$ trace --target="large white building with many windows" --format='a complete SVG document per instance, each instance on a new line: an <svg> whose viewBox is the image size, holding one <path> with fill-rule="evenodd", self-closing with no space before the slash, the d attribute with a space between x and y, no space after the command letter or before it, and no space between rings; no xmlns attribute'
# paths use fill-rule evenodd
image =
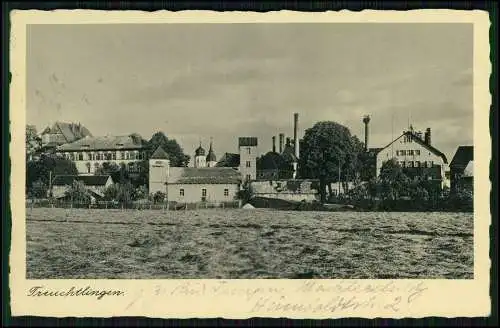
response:
<svg viewBox="0 0 500 328"><path fill-rule="evenodd" d="M61 145L56 148L56 153L74 162L79 174L95 174L98 168L105 162L112 163L119 165L123 164L129 166L136 162L144 160L147 156L144 141L140 135L136 134L122 136L110 136L94 137L88 136L71 143Z"/></svg>

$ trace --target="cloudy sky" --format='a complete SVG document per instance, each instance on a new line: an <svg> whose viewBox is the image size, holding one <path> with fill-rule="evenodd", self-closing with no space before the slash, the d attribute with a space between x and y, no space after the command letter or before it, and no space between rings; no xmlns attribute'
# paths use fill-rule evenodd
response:
<svg viewBox="0 0 500 328"><path fill-rule="evenodd" d="M270 150L272 136L282 132L289 136L293 133L293 112L300 113L300 135L317 121L330 120L342 123L363 141L362 115L371 114L370 147L379 147L387 144L411 122L416 129L432 128L433 144L451 159L458 145L472 144L472 46L472 26L468 24L325 24L304 23L300 24L186 24L110 25L31 25L28 29L27 88L27 122L41 129L57 120L81 122L95 135L117 135L137 132L148 140L155 131L164 131L168 136L176 139L190 156L201 139L205 146L213 136L216 154L220 156L225 152L237 152L237 136L258 136L261 153Z"/></svg>

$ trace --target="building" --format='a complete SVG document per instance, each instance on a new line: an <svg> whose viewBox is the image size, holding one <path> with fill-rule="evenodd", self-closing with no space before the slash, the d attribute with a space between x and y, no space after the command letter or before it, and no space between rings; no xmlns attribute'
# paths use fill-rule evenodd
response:
<svg viewBox="0 0 500 328"><path fill-rule="evenodd" d="M217 161L215 153L213 149L213 143L211 139L210 143L210 147L207 155L206 158L207 167L215 167L217 163Z"/></svg>
<svg viewBox="0 0 500 328"><path fill-rule="evenodd" d="M251 181L256 179L257 173L256 163L257 155L257 147L258 143L256 137L240 137L238 141L239 155L240 158L239 169L241 175L244 183Z"/></svg>
<svg viewBox="0 0 500 328"><path fill-rule="evenodd" d="M318 189L320 181L312 179L284 179L282 180L274 180L264 181L262 180L252 181L249 186L250 191L252 196L255 197L286 200L289 201L305 201L309 202L314 201L319 201L320 198Z"/></svg>
<svg viewBox="0 0 500 328"><path fill-rule="evenodd" d="M80 139L87 137L91 137L92 135L88 129L83 126L79 123L56 122L50 127L45 128L40 135L41 139L41 144L44 149L47 149L74 142Z"/></svg>
<svg viewBox="0 0 500 328"><path fill-rule="evenodd" d="M106 175L90 175L86 176L64 175L55 176L52 182L52 196L57 199L66 198L66 193L71 187L75 181L81 181L85 186L89 192L92 200L100 199L100 198L104 197L104 192L106 188L113 184L112 176Z"/></svg>
<svg viewBox="0 0 500 328"><path fill-rule="evenodd" d="M149 185L148 190L150 195L159 192L166 194L167 193L166 182L169 175L170 162L168 155L160 145L152 154L149 159Z"/></svg>
<svg viewBox="0 0 500 328"><path fill-rule="evenodd" d="M168 201L184 203L209 202L227 202L235 200L239 191L241 180L241 175L237 170L230 168L213 167L209 168L175 167L171 167L169 173L166 184Z"/></svg>
<svg viewBox="0 0 500 328"><path fill-rule="evenodd" d="M398 137L386 146L379 150L376 155L376 175L379 176L383 163L391 159L396 159L405 172L411 176L421 175L427 173L435 180L439 180L442 188L445 183L445 173L448 164L446 156L431 144L431 131L429 127L425 133L424 139L421 133L413 131L411 127L410 130L404 132Z"/></svg>
<svg viewBox="0 0 500 328"><path fill-rule="evenodd" d="M75 162L79 174L95 174L97 170L104 162L114 163L118 165L125 165L129 168L136 162L147 159L147 155L145 143L141 136L137 134L122 136L110 136L96 137L88 136L73 142L58 146L56 152L66 158Z"/></svg>
<svg viewBox="0 0 500 328"><path fill-rule="evenodd" d="M473 190L474 162L474 150L473 146L459 146L450 164L450 177L451 181L450 186L451 190L456 191L460 189L466 189L471 191Z"/></svg>
<svg viewBox="0 0 500 328"><path fill-rule="evenodd" d="M217 165L217 161L215 153L213 149L213 142L211 139L208 154L206 154L205 150L202 146L201 141L199 147L195 150L194 163L194 167L197 168L212 167L216 167Z"/></svg>

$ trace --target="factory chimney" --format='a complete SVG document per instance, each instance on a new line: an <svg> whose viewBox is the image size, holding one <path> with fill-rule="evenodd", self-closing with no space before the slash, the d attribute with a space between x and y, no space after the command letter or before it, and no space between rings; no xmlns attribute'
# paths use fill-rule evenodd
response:
<svg viewBox="0 0 500 328"><path fill-rule="evenodd" d="M272 139L272 152L276 152L276 136L273 136Z"/></svg>
<svg viewBox="0 0 500 328"><path fill-rule="evenodd" d="M298 131L298 118L299 114L298 113L294 113L294 133L293 137L295 158L299 158L299 150Z"/></svg>
<svg viewBox="0 0 500 328"><path fill-rule="evenodd" d="M430 146L431 144L431 129L429 128L427 128L424 135L424 140L425 144L426 144Z"/></svg>
<svg viewBox="0 0 500 328"><path fill-rule="evenodd" d="M363 122L365 126L365 151L368 151L368 147L369 133L369 127L370 117L369 115L365 115L363 118Z"/></svg>
<svg viewBox="0 0 500 328"><path fill-rule="evenodd" d="M284 139L285 137L283 133L280 133L279 136L279 153L282 153L283 152L284 144Z"/></svg>

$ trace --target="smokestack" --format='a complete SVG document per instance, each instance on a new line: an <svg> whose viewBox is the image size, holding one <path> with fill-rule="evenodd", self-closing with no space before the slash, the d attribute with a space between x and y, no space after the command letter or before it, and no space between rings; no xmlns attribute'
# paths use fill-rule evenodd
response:
<svg viewBox="0 0 500 328"><path fill-rule="evenodd" d="M365 151L368 151L369 132L369 125L370 119L369 115L365 115L363 118L363 122L365 125Z"/></svg>
<svg viewBox="0 0 500 328"><path fill-rule="evenodd" d="M296 157L298 158L299 156L299 151L298 132L298 118L299 114L298 113L294 113L294 133L293 137L294 143L294 152Z"/></svg>
<svg viewBox="0 0 500 328"><path fill-rule="evenodd" d="M276 152L276 136L273 136L272 139L272 152Z"/></svg>
<svg viewBox="0 0 500 328"><path fill-rule="evenodd" d="M427 145L431 145L431 129L429 128L427 128L424 136L424 141Z"/></svg>
<svg viewBox="0 0 500 328"><path fill-rule="evenodd" d="M279 136L279 153L282 153L283 152L284 144L284 139L285 137L283 133L280 133Z"/></svg>

